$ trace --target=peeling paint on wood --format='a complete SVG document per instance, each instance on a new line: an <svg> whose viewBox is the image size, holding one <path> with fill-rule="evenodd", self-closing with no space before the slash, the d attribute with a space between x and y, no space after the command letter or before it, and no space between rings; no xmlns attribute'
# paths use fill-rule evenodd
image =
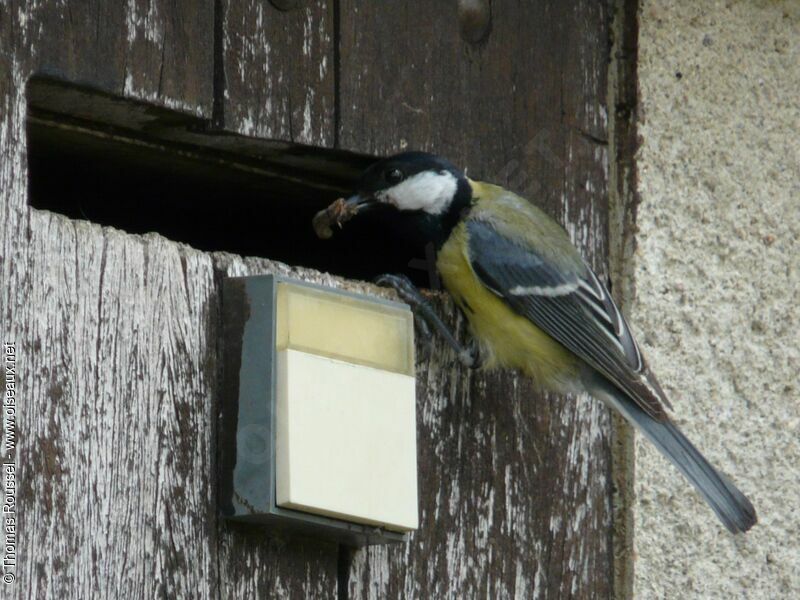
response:
<svg viewBox="0 0 800 600"><path fill-rule="evenodd" d="M333 146L335 125L334 28L333 2L318 0L303 3L294 10L282 11L267 2L259 0L224 0L224 62L225 68L224 99L225 127L243 134L327 147Z"/></svg>
<svg viewBox="0 0 800 600"><path fill-rule="evenodd" d="M211 463L213 373L206 368L210 358L208 284L213 280L211 259L154 236L141 238L35 211L31 216L31 286L27 300L36 312L25 334L26 344L21 354L28 384L21 429L26 434L20 445L21 504L27 507L22 541L32 570L31 587L49 597L135 595L150 597L167 595L211 597L215 586L215 549L206 531L215 518L212 498Z"/></svg>
<svg viewBox="0 0 800 600"><path fill-rule="evenodd" d="M336 589L336 546L310 541L282 541L262 530L235 530L220 520L216 510L217 330L219 319L219 282L227 257L203 253L154 235L136 236L30 209L27 202L25 81L31 73L35 44L14 53L0 55L0 277L0 325L4 339L18 343L20 392L18 464L20 565L11 598L54 597L207 598L230 597L333 597ZM270 261L261 260L256 268L270 270Z"/></svg>
<svg viewBox="0 0 800 600"><path fill-rule="evenodd" d="M207 118L211 116L213 87L213 3L188 0L142 0L71 2L50 0L20 3L16 15L10 13L16 24L14 30L18 38L15 51L20 59L27 51L29 72L89 85L114 94L118 94Z"/></svg>
<svg viewBox="0 0 800 600"><path fill-rule="evenodd" d="M0 321L5 335L19 343L22 404L20 411L20 546L24 555L16 596L225 597L333 597L340 585L353 598L418 597L608 597L611 593L610 421L607 411L591 399L542 396L532 383L511 373L467 373L438 341L430 360L419 366L418 395L421 528L406 546L356 551L349 569L342 569L336 545L227 525L218 518L215 505L219 287L222 276L278 272L336 286L389 295L370 286L258 259L203 253L153 235L135 236L27 208L24 83L38 70L209 118L211 108L212 2L197 10L168 3L132 0L79 7L57 2L19 3L3 14L0 65ZM605 6L579 0L556 7L534 2L512 8L494 4L489 38L473 46L460 39L456 3L372 3L343 0L336 29L332 3L318 1L284 13L263 2L224 0L224 126L244 134L326 146L377 154L413 147L438 151L468 168L471 176L493 179L529 196L562 221L592 264L603 271L607 250L605 66L607 14ZM336 116L334 55L341 56L340 114ZM436 297L437 306L451 323L462 325L449 301Z"/></svg>
<svg viewBox="0 0 800 600"><path fill-rule="evenodd" d="M496 181L524 194L562 221L589 261L603 274L607 251L606 92L606 8L594 3L492 5L492 28L487 39L474 47L460 40L456 4L412 2L385 4L346 0L341 4L341 110L339 136L343 149L382 154L415 148L434 151L467 168L469 176ZM471 374L459 369L447 350L437 345L432 359L419 372L420 528L406 548L373 548L355 554L350 571L350 598L420 597L607 597L611 595L610 417L607 410L593 399L543 396L532 383L511 373Z"/></svg>

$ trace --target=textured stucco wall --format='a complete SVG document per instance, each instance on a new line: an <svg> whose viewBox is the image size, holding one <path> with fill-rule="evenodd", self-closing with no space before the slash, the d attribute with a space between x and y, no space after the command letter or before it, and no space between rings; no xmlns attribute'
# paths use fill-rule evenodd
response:
<svg viewBox="0 0 800 600"><path fill-rule="evenodd" d="M800 265L800 1L678 2L646 0L641 6L639 72L642 114L638 128L643 140L637 156L641 202L638 209L637 248L632 258L635 296L631 309L632 321L652 365L674 402L677 421L713 462L727 472L754 501L761 522L747 536L731 537L685 481L642 439L636 442L634 598L800 598Z"/></svg>

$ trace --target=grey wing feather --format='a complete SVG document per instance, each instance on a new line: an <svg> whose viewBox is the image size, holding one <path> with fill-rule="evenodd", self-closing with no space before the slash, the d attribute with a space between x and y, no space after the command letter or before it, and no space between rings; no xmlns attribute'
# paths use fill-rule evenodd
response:
<svg viewBox="0 0 800 600"><path fill-rule="evenodd" d="M530 320L628 394L646 413L655 418L667 418L662 404L669 405L663 392L647 367L627 324L605 287L584 263L572 269L558 268L536 251L502 235L487 221L471 220L467 223L470 263L478 278L513 309Z"/></svg>

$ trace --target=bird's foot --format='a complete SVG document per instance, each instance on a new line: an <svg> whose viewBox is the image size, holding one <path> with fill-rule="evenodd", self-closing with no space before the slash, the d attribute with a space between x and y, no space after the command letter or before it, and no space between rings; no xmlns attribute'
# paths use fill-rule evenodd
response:
<svg viewBox="0 0 800 600"><path fill-rule="evenodd" d="M432 337L431 330L435 330L455 352L460 363L468 368L475 369L481 366L480 354L478 346L473 339L466 347L457 340L455 335L442 320L427 300L409 278L403 275L384 274L377 277L374 281L377 285L393 288L404 302L410 305L412 311L417 318L415 321L421 333L426 340L426 354L430 355L430 349Z"/></svg>
<svg viewBox="0 0 800 600"><path fill-rule="evenodd" d="M460 362L465 366L471 369L480 369L483 365L483 358L480 352L480 347L475 338L471 338L467 346L462 348L459 358Z"/></svg>

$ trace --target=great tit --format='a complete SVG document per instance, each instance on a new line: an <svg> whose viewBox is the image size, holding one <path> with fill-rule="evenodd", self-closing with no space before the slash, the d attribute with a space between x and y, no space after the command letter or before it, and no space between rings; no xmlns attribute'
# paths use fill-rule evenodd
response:
<svg viewBox="0 0 800 600"><path fill-rule="evenodd" d="M377 207L391 207L395 225L416 242L432 244L436 249L436 267L442 283L467 318L484 366L500 366L520 370L547 389L566 393L585 391L617 410L644 435L688 478L731 533L748 531L758 520L752 503L725 476L716 470L674 424L664 407L671 407L660 385L648 367L625 320L602 281L593 272L572 245L564 229L530 202L499 186L470 179L446 159L427 153L410 151L378 161L363 173L356 194L327 210L325 218L340 223ZM392 285L452 344L465 364L474 365L476 355L461 346L407 278L388 275L379 282Z"/></svg>

